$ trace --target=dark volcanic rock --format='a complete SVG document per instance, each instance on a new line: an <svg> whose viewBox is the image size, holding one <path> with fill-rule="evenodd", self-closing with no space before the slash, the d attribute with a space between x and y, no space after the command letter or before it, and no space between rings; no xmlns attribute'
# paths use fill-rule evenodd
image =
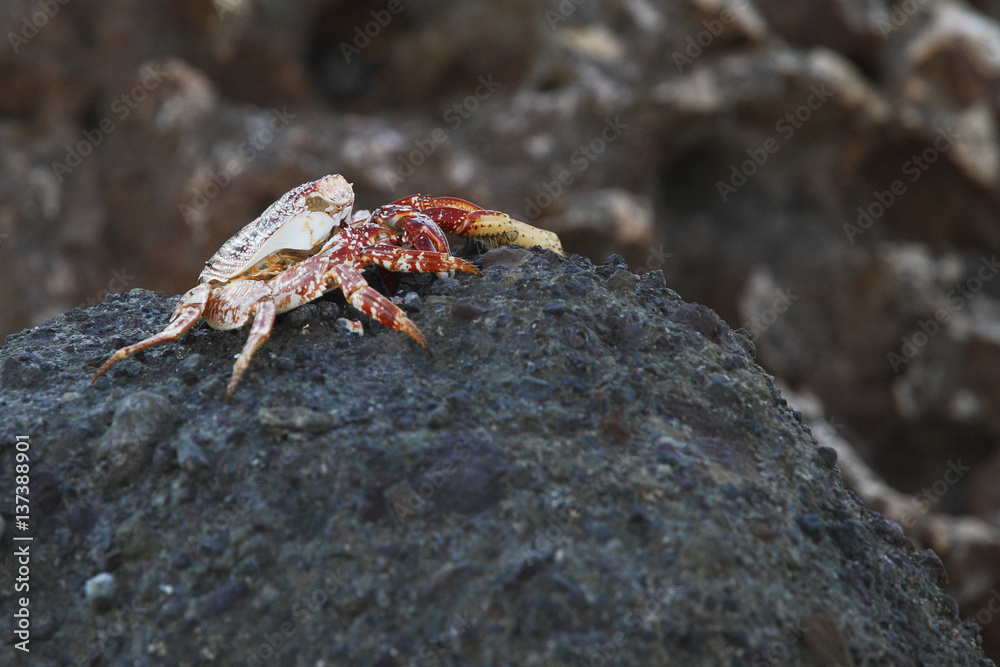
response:
<svg viewBox="0 0 1000 667"><path fill-rule="evenodd" d="M816 445L729 328L708 309L684 304L656 272L635 278L616 260L597 268L582 258L506 249L484 259L482 276L460 276L438 289L421 278L402 277L402 289L419 293L422 306L410 314L430 340L430 356L404 335L370 323L364 337L341 334L333 322L311 315L307 328L282 316L228 406L207 383L223 384L247 332L217 332L200 325L178 342L154 348L115 367L104 385L88 387L92 370L115 348L161 329L176 299L138 290L12 336L0 351L3 368L25 368L35 354L51 365L46 383L5 382L0 398L5 430L32 436L34 463L57 479L67 510L51 514L36 528L31 595L33 621L46 630L31 643L33 657L46 663L127 664L268 664L493 665L556 664L881 664L986 665L974 626L961 623L954 602L940 591L942 569L896 535L844 488L833 460ZM103 464L108 453L133 455L138 464L109 484ZM0 488L12 489L13 461L8 447L0 458ZM3 615L0 636L11 637L11 615Z"/></svg>

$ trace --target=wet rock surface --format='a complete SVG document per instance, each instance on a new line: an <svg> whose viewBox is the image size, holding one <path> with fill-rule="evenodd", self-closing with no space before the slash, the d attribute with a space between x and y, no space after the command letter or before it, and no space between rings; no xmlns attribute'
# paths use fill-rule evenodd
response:
<svg viewBox="0 0 1000 667"><path fill-rule="evenodd" d="M940 590L946 578L938 557L914 548L895 525L867 509L843 486L832 450L821 449L746 351L747 343L706 307L684 303L656 271L634 277L616 256L597 266L582 258L509 248L470 258L485 267L481 275L442 280L403 276L399 291L421 297L411 316L432 344L431 356L402 335L366 321L363 337L343 332L323 312L356 314L332 294L297 319L282 315L228 406L220 395L246 331L218 332L200 324L177 343L152 348L116 366L105 381L88 387L92 372L115 348L162 329L177 298L137 289L86 310L74 310L8 338L0 364L34 354L51 367L41 385L5 380L0 392L3 442L27 433L33 441L32 473L57 499L36 516L31 607L40 633L30 645L36 664L453 664L678 664L986 665L975 626L960 620L955 602ZM0 487L11 488L12 459L7 448L0 457ZM121 475L115 469L130 465L108 454L132 452L143 462ZM11 619L0 619L0 637L11 643Z"/></svg>

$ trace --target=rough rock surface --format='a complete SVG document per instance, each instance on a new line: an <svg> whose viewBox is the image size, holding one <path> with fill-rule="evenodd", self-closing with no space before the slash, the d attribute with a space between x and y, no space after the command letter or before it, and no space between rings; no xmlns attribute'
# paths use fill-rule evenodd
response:
<svg viewBox="0 0 1000 667"><path fill-rule="evenodd" d="M134 286L180 292L220 243L290 187L335 170L354 181L362 205L370 208L416 191L461 195L559 230L572 250L598 258L618 251L635 267L660 268L679 291L753 331L762 363L800 390L815 392L865 455L898 487L913 494L935 481L957 455L984 468L970 488L954 488L942 506L1000 522L1000 492L990 471L1000 465L1000 335L1000 280L981 280L977 270L1000 248L1000 123L998 2L830 0L608 0L602 2L410 0L373 7L330 0L278 4L253 0L172 0L156 3L73 0L49 16L32 0L11 0L0 5L1 24L10 28L0 63L0 260L9 269L0 285L0 332L10 332ZM928 272L913 272L903 255L913 255Z"/></svg>
<svg viewBox="0 0 1000 667"><path fill-rule="evenodd" d="M1000 521L1000 290L995 254L1000 244L1000 4L995 0L595 0L397 1L381 3L169 0L149 3L91 0L57 3L51 16L34 0L0 3L0 24L10 27L0 63L0 260L7 269L0 285L0 332L12 331L136 286L181 292L222 242L290 187L335 170L355 182L360 206L369 208L415 192L462 196L559 231L570 250L598 258L617 251L638 269L662 269L670 285L752 333L761 363L799 392L814 394L845 437L894 486L915 496L938 482L957 458L975 470L936 499L935 510ZM954 580L976 579L958 599L968 615L983 609L1000 586L1000 564L990 576L952 568ZM1000 655L1000 622L985 630Z"/></svg>
<svg viewBox="0 0 1000 667"><path fill-rule="evenodd" d="M32 664L236 664L511 665L598 664L986 665L975 626L959 619L957 604L940 590L946 575L933 552L916 550L893 523L866 509L842 484L833 450L819 447L746 350L750 346L707 307L682 302L657 271L637 277L614 255L601 266L544 252L502 248L477 258L482 276L402 278L403 299L434 348L431 357L402 335L367 322L363 338L341 330L334 322L349 311L336 295L282 317L228 406L220 396L246 331L217 332L200 324L177 343L153 348L119 365L91 388L91 372L113 349L161 329L176 299L138 289L11 336L0 352L2 440L29 434L33 456ZM0 488L12 488L12 455L7 447L0 458ZM0 626L4 653L11 651L11 616L4 613ZM8 569L13 527L9 523L1 542ZM2 587L0 607L9 608L10 587Z"/></svg>

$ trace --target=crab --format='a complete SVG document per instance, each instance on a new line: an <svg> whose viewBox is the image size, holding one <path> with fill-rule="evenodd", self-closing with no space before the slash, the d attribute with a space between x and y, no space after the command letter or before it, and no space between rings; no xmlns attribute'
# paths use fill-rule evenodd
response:
<svg viewBox="0 0 1000 667"><path fill-rule="evenodd" d="M237 329L252 321L248 337L236 360L224 397L229 402L253 355L269 337L277 314L288 312L339 288L349 304L386 327L408 334L420 347L430 350L424 335L401 309L367 283L361 272L371 264L391 272L449 274L453 272L479 273L474 265L451 254L445 233L480 238L494 244L538 245L562 254L561 243L555 234L518 221L499 211L483 209L459 198L411 195L369 212L351 213L354 202L352 184L336 173L294 188L268 207L259 217L235 234L207 261L196 286L182 295L166 329L146 339L118 350L94 373L92 383L117 363L146 348L180 339L201 317L215 330Z"/></svg>

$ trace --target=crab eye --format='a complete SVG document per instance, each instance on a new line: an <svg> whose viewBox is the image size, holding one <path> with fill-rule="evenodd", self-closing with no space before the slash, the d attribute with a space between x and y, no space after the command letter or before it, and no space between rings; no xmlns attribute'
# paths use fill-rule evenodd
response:
<svg viewBox="0 0 1000 667"><path fill-rule="evenodd" d="M305 206L308 211L321 212L326 210L328 204L325 200L318 196L311 196L306 199Z"/></svg>

